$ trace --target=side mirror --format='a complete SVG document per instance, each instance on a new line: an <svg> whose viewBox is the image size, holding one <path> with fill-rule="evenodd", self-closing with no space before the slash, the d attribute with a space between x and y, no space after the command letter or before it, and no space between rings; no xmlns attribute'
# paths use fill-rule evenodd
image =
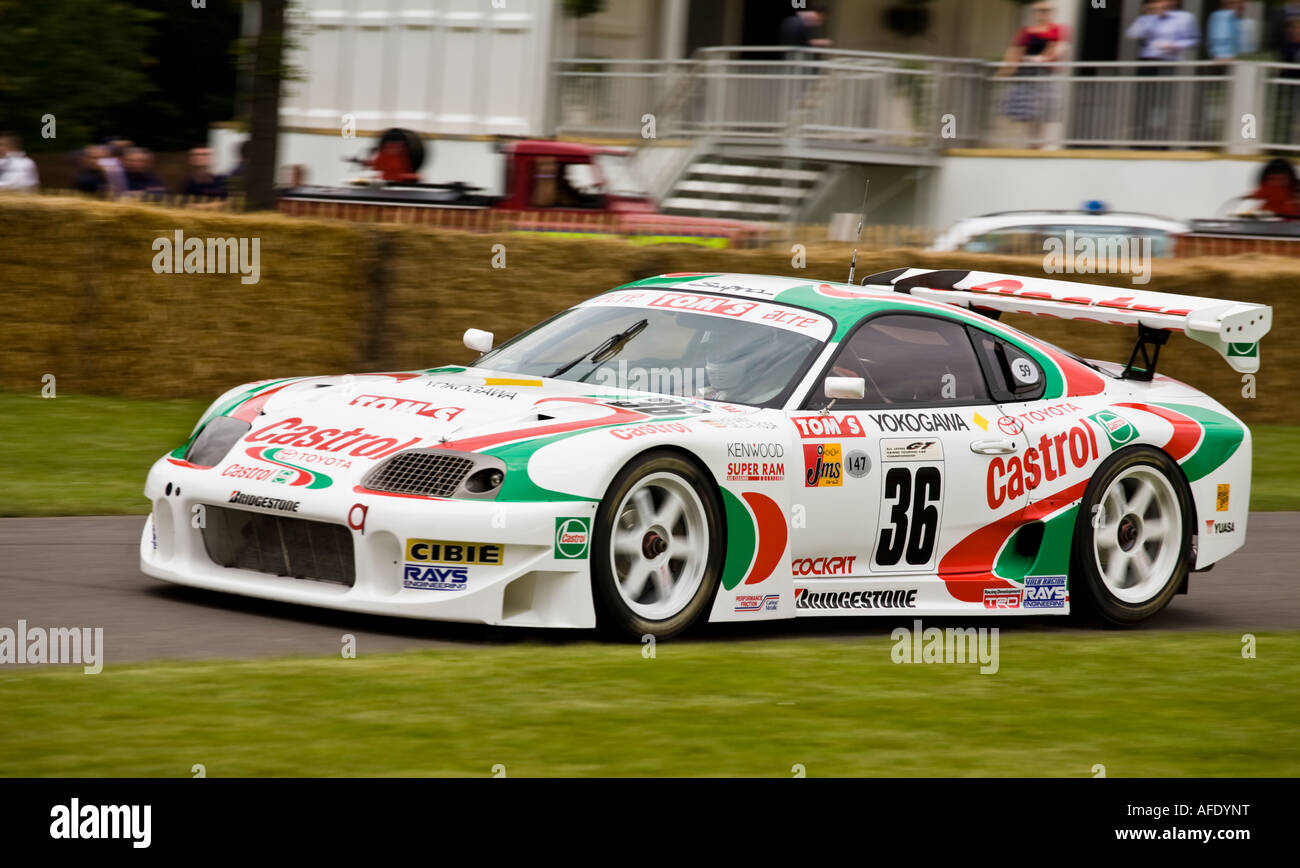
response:
<svg viewBox="0 0 1300 868"><path fill-rule="evenodd" d="M827 377L824 382L824 392L826 397L835 400L862 400L865 395L865 379L860 377Z"/></svg>
<svg viewBox="0 0 1300 868"><path fill-rule="evenodd" d="M466 330L463 337L463 342L466 347L482 354L489 352L493 346L494 334L490 332L478 329L471 328Z"/></svg>

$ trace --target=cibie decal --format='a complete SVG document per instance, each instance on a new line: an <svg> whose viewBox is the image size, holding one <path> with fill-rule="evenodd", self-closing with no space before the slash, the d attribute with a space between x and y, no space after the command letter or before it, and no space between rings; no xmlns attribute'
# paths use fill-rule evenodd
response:
<svg viewBox="0 0 1300 868"><path fill-rule="evenodd" d="M564 560L587 559L590 542L590 518L582 517L557 517L554 545L554 558Z"/></svg>
<svg viewBox="0 0 1300 868"><path fill-rule="evenodd" d="M255 459L275 465L281 469L265 480L272 483L287 484L291 486L304 486L309 489L320 489L330 486L333 481L331 477L285 461L278 457L285 451L293 452L293 450L284 450L279 447L251 447L246 450L246 454Z"/></svg>
<svg viewBox="0 0 1300 868"><path fill-rule="evenodd" d="M1137 430L1128 420L1111 411L1102 411L1088 417L1097 423L1106 434L1113 447L1117 448L1131 441L1137 437Z"/></svg>
<svg viewBox="0 0 1300 868"><path fill-rule="evenodd" d="M421 539L407 539L406 558L407 562L426 563L478 565L500 565L502 561L502 548L501 544L455 542Z"/></svg>
<svg viewBox="0 0 1300 868"><path fill-rule="evenodd" d="M817 443L803 445L805 461L805 487L819 487L842 486L843 475L842 446L837 443Z"/></svg>

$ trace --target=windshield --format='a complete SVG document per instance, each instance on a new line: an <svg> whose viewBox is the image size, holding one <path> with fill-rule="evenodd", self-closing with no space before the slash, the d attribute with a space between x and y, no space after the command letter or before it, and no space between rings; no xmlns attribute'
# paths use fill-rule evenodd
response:
<svg viewBox="0 0 1300 868"><path fill-rule="evenodd" d="M508 372L578 381L609 389L645 391L685 398L699 398L762 406L782 397L831 332L830 319L807 311L772 304L670 292L628 293L638 305L612 305L602 297L570 310L497 348L474 363L478 366ZM700 306L713 306L715 311L698 310ZM696 310L678 309L693 304Z"/></svg>

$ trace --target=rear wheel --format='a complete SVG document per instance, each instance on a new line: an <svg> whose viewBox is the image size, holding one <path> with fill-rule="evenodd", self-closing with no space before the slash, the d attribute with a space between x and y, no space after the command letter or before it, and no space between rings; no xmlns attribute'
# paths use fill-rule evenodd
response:
<svg viewBox="0 0 1300 868"><path fill-rule="evenodd" d="M1194 510L1189 491L1178 465L1164 453L1151 447L1139 446L1121 451L1103 464L1090 483L1082 500L1075 536L1072 572L1085 603L1110 623L1124 625L1136 624L1159 612L1177 592L1189 569Z"/></svg>
<svg viewBox="0 0 1300 868"><path fill-rule="evenodd" d="M658 450L638 457L615 478L596 512L592 552L592 580L600 625L637 638L649 633L664 639L689 627L710 604L718 586L722 556L721 507L711 479L694 464L676 453Z"/></svg>

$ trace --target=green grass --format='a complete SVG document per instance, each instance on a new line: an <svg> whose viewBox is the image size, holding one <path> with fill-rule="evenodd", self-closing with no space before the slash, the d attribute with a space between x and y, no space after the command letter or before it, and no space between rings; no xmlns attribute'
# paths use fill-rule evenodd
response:
<svg viewBox="0 0 1300 868"><path fill-rule="evenodd" d="M37 395L0 394L0 515L146 514L149 506L142 493L147 471L160 456L185 442L207 404L193 401L138 400L66 395L44 400Z"/></svg>
<svg viewBox="0 0 1300 868"><path fill-rule="evenodd" d="M328 659L111 665L98 675L82 675L79 668L0 667L0 776L186 776L200 762L211 776L488 776L501 763L509 776L789 776L797 763L811 776L1092 776L1096 763L1110 776L1300 776L1300 634L1259 634L1257 659L1242 659L1241 635L1228 633L1037 634L1003 629L998 673L981 675L977 665L901 665L891 662L891 638L659 643L656 659L644 659L637 645L529 644Z"/></svg>
<svg viewBox="0 0 1300 868"><path fill-rule="evenodd" d="M1289 511L1300 510L1300 427L1262 426L1252 429L1253 445L1253 461L1251 509L1257 511Z"/></svg>
<svg viewBox="0 0 1300 868"><path fill-rule="evenodd" d="M207 404L203 402L118 399L72 395L46 400L33 395L0 394L0 473L0 515L146 514L149 510L141 492L149 466L160 456L184 442ZM1300 427L1262 426L1254 429L1254 475L1251 503L1252 510L1300 510Z"/></svg>

